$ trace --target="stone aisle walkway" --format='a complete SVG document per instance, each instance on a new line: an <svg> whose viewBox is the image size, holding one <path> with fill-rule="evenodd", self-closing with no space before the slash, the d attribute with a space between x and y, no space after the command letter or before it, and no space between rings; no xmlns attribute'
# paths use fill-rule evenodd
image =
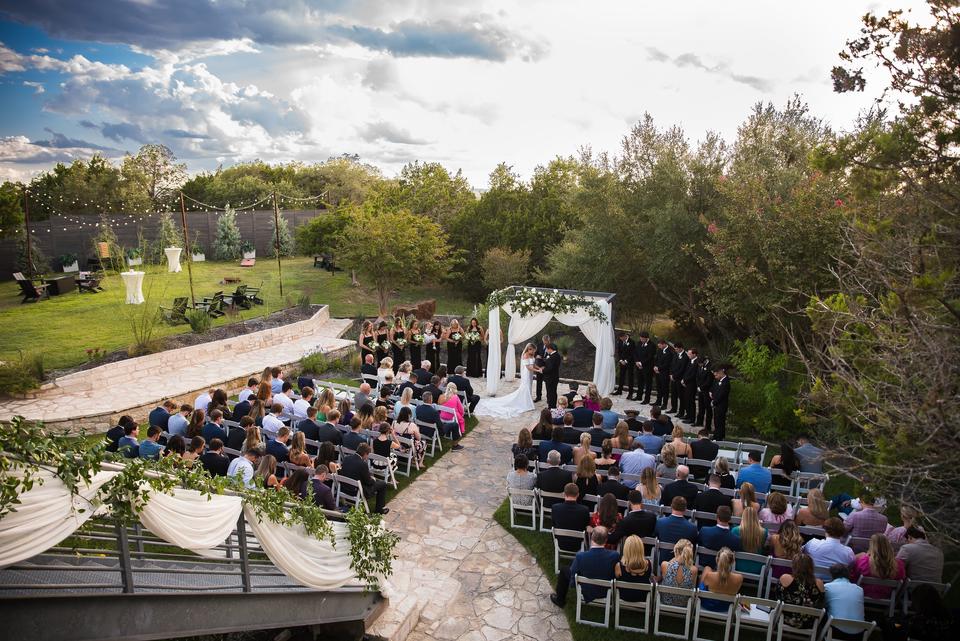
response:
<svg viewBox="0 0 960 641"><path fill-rule="evenodd" d="M531 412L512 420L481 418L478 426L463 441L464 451L451 452L391 501L387 525L402 537L393 585L397 592L388 611L370 632L398 640L422 641L428 639L476 641L567 641L572 639L565 615L549 602L553 577L545 577L531 555L493 519L493 514L505 497L505 476L511 465L510 449L520 428L531 424L538 413ZM505 384L501 395L513 390L513 385ZM474 386L482 389L483 381L477 381Z"/></svg>

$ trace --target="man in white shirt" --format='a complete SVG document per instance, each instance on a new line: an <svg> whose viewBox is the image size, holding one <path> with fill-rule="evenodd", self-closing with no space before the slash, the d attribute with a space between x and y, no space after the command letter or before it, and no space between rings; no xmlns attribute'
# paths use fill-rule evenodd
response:
<svg viewBox="0 0 960 641"><path fill-rule="evenodd" d="M262 429L266 437L272 439L276 438L280 428L284 426L281 416L283 409L282 403L275 402L271 409L271 413L265 416L262 421Z"/></svg>
<svg viewBox="0 0 960 641"><path fill-rule="evenodd" d="M195 399L194 405L194 409L198 409L203 410L205 414L212 399L212 395L215 390L211 388L208 391L201 394Z"/></svg>
<svg viewBox="0 0 960 641"><path fill-rule="evenodd" d="M294 402L291 396L291 391L292 387L289 382L284 382L282 388L281 392L274 394L273 399L275 404L280 403L283 407L282 415L286 417L294 417Z"/></svg>
<svg viewBox="0 0 960 641"><path fill-rule="evenodd" d="M227 477L231 478L240 476L245 487L252 487L255 470L255 467L264 453L264 446L261 444L253 448L247 450L240 456L232 460L228 466Z"/></svg>
<svg viewBox="0 0 960 641"><path fill-rule="evenodd" d="M837 517L829 517L823 525L826 536L824 539L812 539L804 545L804 551L811 556L817 571L817 577L828 582L831 578L828 569L833 565L838 563L848 565L854 561L855 555L852 549L842 543L846 533L843 521Z"/></svg>
<svg viewBox="0 0 960 641"><path fill-rule="evenodd" d="M314 393L313 389L310 387L304 387L301 391L302 395L300 399L296 400L293 405L293 416L298 422L303 419L307 418L307 411L312 405Z"/></svg>
<svg viewBox="0 0 960 641"><path fill-rule="evenodd" d="M193 407L188 404L182 404L179 409L178 413L171 415L168 421L167 427L167 431L170 436L179 435L184 436L189 423L189 418L193 411Z"/></svg>
<svg viewBox="0 0 960 641"><path fill-rule="evenodd" d="M238 402L243 402L252 397L255 397L259 383L257 378L252 377L248 379L247 387L238 394Z"/></svg>

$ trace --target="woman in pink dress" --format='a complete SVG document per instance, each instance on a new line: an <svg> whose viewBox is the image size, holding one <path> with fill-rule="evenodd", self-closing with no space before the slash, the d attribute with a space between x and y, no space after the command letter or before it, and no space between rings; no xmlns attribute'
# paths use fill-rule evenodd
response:
<svg viewBox="0 0 960 641"><path fill-rule="evenodd" d="M464 447L458 443L465 431L464 408L460 399L457 386L453 383L448 383L445 389L445 393L441 397L438 408L442 422L446 424L456 424L456 428L452 430L452 435L454 440L454 444L451 449L454 450L460 450Z"/></svg>

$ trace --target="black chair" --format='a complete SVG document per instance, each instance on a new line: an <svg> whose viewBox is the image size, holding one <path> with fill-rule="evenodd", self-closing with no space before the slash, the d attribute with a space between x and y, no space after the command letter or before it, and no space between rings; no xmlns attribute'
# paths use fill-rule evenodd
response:
<svg viewBox="0 0 960 641"><path fill-rule="evenodd" d="M25 277L20 271L13 274L20 289L20 294L23 298L21 304L29 302L37 302L45 297L49 298L49 294L47 290L48 285L43 283L36 283Z"/></svg>
<svg viewBox="0 0 960 641"><path fill-rule="evenodd" d="M236 290L230 295L225 297L225 302L232 307L238 306L244 309L250 309L252 306L252 302L248 300L246 295L247 289L247 285L238 285Z"/></svg>
<svg viewBox="0 0 960 641"><path fill-rule="evenodd" d="M187 297L178 297L174 299L172 306L168 308L161 306L159 308L164 320L168 323L173 325L178 324L183 324L188 322L185 315L186 311L190 308Z"/></svg>
<svg viewBox="0 0 960 641"><path fill-rule="evenodd" d="M246 286L245 293L245 297L248 302L254 304L263 305L264 301L259 297L263 282L262 280L260 286L256 287Z"/></svg>
<svg viewBox="0 0 960 641"><path fill-rule="evenodd" d="M78 294L86 293L97 293L103 291L103 287L100 287L101 279L103 278L102 274L97 274L91 273L82 278L79 278L75 281L78 289Z"/></svg>
<svg viewBox="0 0 960 641"><path fill-rule="evenodd" d="M215 293L212 297L204 297L200 302L196 303L196 309L204 309L212 318L218 318L225 315L224 309L224 296L222 291L220 291Z"/></svg>

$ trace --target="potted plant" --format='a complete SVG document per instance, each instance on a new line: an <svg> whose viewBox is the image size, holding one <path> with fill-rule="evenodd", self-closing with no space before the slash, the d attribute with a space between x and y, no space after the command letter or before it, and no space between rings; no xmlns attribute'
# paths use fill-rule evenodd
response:
<svg viewBox="0 0 960 641"><path fill-rule="evenodd" d="M142 249L138 247L126 249L126 258L128 266L131 267L142 265L143 257L142 259L143 253Z"/></svg>
<svg viewBox="0 0 960 641"><path fill-rule="evenodd" d="M256 259L256 252L255 248L252 243L248 241L244 241L241 246L242 255L244 259Z"/></svg>
<svg viewBox="0 0 960 641"><path fill-rule="evenodd" d="M193 262L205 262L205 256L203 248L199 241L198 237L194 239L194 240L190 247L191 254L191 258Z"/></svg>
<svg viewBox="0 0 960 641"><path fill-rule="evenodd" d="M66 273L79 271L78 256L72 253L67 253L60 256L59 261L63 271Z"/></svg>

